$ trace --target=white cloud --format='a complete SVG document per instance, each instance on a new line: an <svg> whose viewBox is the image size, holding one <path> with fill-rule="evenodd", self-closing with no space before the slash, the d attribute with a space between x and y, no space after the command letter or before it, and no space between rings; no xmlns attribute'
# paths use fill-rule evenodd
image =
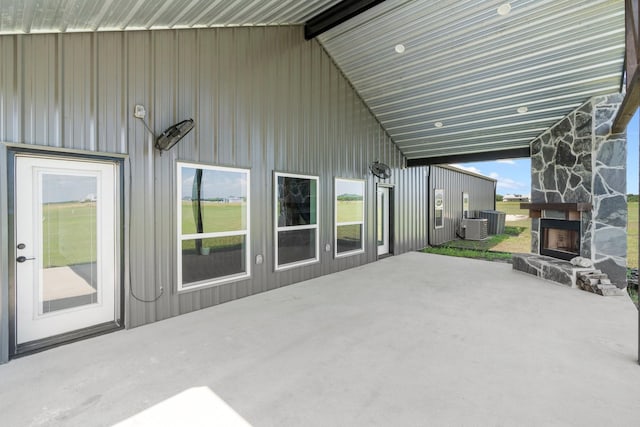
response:
<svg viewBox="0 0 640 427"><path fill-rule="evenodd" d="M496 160L497 163L509 164L514 165L515 163L515 161L508 159L503 159L499 160Z"/></svg>
<svg viewBox="0 0 640 427"><path fill-rule="evenodd" d="M490 172L489 176L497 180L498 192L501 194L505 192L514 192L522 194L523 193L528 193L529 189L529 185L526 183L514 180L510 178L501 177L498 173L494 172Z"/></svg>
<svg viewBox="0 0 640 427"><path fill-rule="evenodd" d="M505 178L500 178L498 181L498 185L503 188L519 190L524 189L526 189L525 184L511 179Z"/></svg>

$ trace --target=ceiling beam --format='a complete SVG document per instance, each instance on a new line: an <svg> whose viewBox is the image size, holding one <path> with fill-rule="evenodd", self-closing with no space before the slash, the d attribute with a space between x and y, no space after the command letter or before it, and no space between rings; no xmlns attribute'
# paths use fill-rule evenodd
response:
<svg viewBox="0 0 640 427"><path fill-rule="evenodd" d="M523 158L530 158L530 147L523 147L519 148L497 151L488 151L473 153L453 155L432 157L411 159L407 159L407 166L412 167L430 165L472 162L481 161L487 161L504 159Z"/></svg>
<svg viewBox="0 0 640 427"><path fill-rule="evenodd" d="M383 2L385 0L344 0L331 7L306 21L304 27L305 40L310 40L315 37L358 15L375 6Z"/></svg>
<svg viewBox="0 0 640 427"><path fill-rule="evenodd" d="M627 90L612 126L612 133L621 133L625 131L629 122L640 105L640 71L636 71L635 75L630 79L630 84L627 85Z"/></svg>

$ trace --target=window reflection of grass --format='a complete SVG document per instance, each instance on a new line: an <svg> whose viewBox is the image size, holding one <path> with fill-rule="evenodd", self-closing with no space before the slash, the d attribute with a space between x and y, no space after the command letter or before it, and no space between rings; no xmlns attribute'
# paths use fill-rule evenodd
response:
<svg viewBox="0 0 640 427"><path fill-rule="evenodd" d="M92 202L84 203L72 202L74 203L52 203L43 205L43 267L45 268L96 262L97 245L96 238L96 203Z"/></svg>
<svg viewBox="0 0 640 427"><path fill-rule="evenodd" d="M241 248L245 242L245 236L231 236L227 237L209 238L202 239L202 248L210 248L211 252ZM183 254L196 253L195 239L182 241L182 250Z"/></svg>
<svg viewBox="0 0 640 427"><path fill-rule="evenodd" d="M362 225L358 224L353 225L339 226L337 228L337 236L338 240L345 240L360 241L361 237L361 231Z"/></svg>
<svg viewBox="0 0 640 427"><path fill-rule="evenodd" d="M338 200L337 205L337 223L363 221L363 200L358 200L350 201Z"/></svg>
<svg viewBox="0 0 640 427"><path fill-rule="evenodd" d="M202 201L202 210L203 232L207 233L233 231L246 230L246 203L242 202L238 202L230 203ZM193 212L193 206L191 201L182 201L182 234L196 234L196 227Z"/></svg>

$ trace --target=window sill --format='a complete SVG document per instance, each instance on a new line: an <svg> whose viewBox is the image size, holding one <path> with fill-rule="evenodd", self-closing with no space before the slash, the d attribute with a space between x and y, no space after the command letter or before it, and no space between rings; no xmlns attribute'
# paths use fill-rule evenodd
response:
<svg viewBox="0 0 640 427"><path fill-rule="evenodd" d="M319 258L315 258L315 259L308 260L292 263L280 265L275 267L275 272L282 271L292 269L298 267L316 264L320 264L320 260Z"/></svg>
<svg viewBox="0 0 640 427"><path fill-rule="evenodd" d="M222 279L213 281L209 280L200 282L196 282L195 284L191 284L185 287L178 286L177 294L181 294L211 288L235 282L246 280L251 278L251 275L249 273L243 274L238 275L226 276Z"/></svg>

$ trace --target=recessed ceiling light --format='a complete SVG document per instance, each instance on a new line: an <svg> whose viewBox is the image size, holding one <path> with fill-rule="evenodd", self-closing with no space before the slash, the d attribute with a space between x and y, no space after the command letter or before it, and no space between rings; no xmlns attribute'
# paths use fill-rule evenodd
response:
<svg viewBox="0 0 640 427"><path fill-rule="evenodd" d="M521 114L528 112L528 107L524 106L521 106L517 108L517 112Z"/></svg>
<svg viewBox="0 0 640 427"><path fill-rule="evenodd" d="M497 13L502 16L508 16L511 11L511 7L510 3L505 3L503 4L497 8Z"/></svg>
<svg viewBox="0 0 640 427"><path fill-rule="evenodd" d="M443 127L443 123L439 121L435 122L434 125L435 127L439 128Z"/></svg>
<svg viewBox="0 0 640 427"><path fill-rule="evenodd" d="M400 54L400 53L404 53L405 49L405 46L402 44L397 44L395 47L395 51Z"/></svg>

